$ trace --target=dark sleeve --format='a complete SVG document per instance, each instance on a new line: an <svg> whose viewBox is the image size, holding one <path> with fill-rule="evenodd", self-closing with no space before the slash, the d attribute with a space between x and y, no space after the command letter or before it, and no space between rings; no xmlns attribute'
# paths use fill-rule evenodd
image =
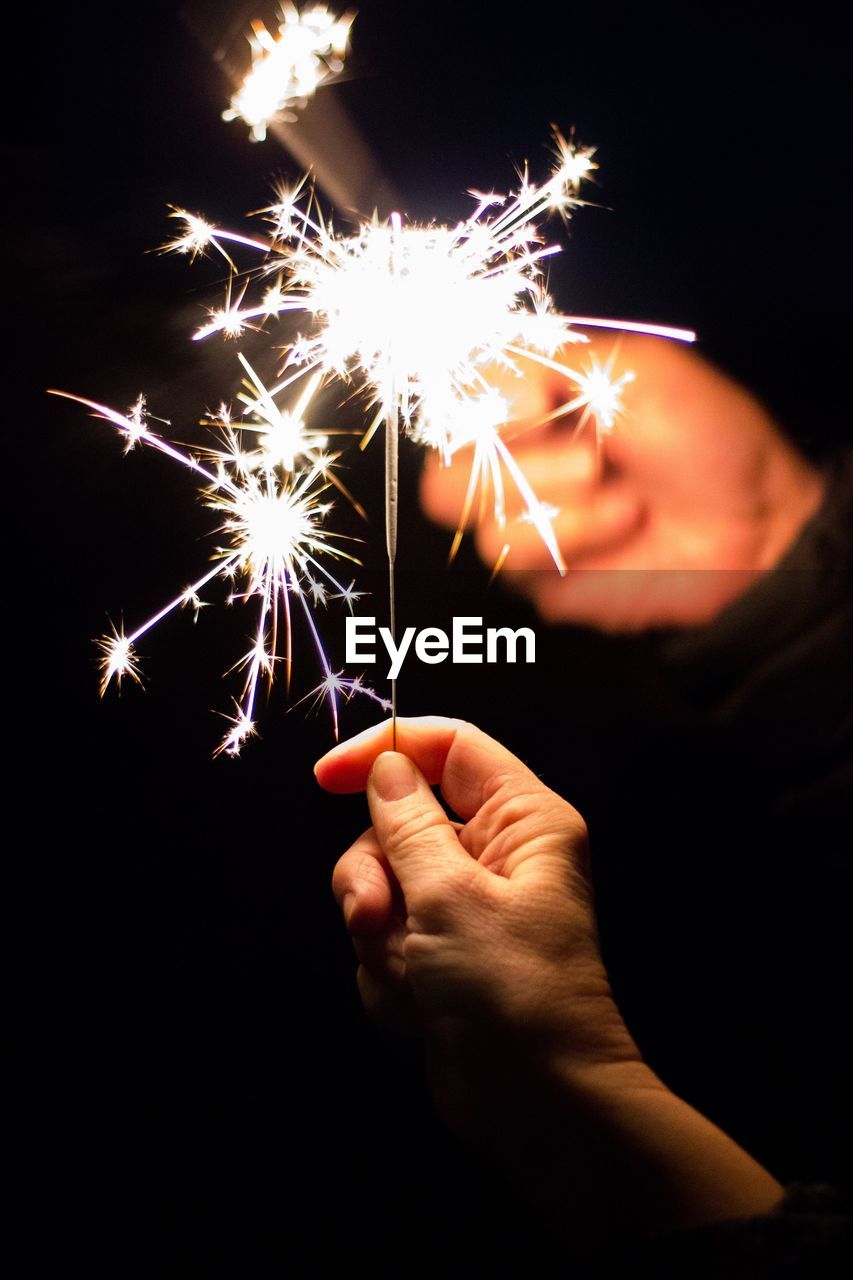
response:
<svg viewBox="0 0 853 1280"><path fill-rule="evenodd" d="M739 706L756 698L762 687L769 689L788 673L795 672L809 683L814 659L829 658L832 670L848 669L853 567L853 447L840 452L827 465L824 501L776 568L727 608L710 625L668 633L661 638L660 652L684 692L723 713L735 714ZM811 678L825 684L828 672L812 671Z"/></svg>
<svg viewBox="0 0 853 1280"><path fill-rule="evenodd" d="M774 1213L752 1219L713 1224L652 1239L635 1248L601 1257L583 1280L603 1280L604 1275L621 1274L635 1280L843 1280L853 1274L853 1222L849 1207L833 1188L800 1185L790 1187Z"/></svg>
<svg viewBox="0 0 853 1280"><path fill-rule="evenodd" d="M828 466L824 501L782 561L708 626L659 636L659 655L671 688L737 755L737 768L760 796L761 831L774 834L766 843L773 851L767 882L789 846L800 863L799 890L804 907L817 894L814 917L832 938L848 937L850 833L853 620L853 448L837 455ZM828 1280L853 1275L853 1219L847 1194L822 1185L791 1185L776 1211L760 1218L711 1225L650 1240L617 1258L623 1275L670 1280ZM811 1041L818 1056L835 1055L827 1028L848 1005L835 986L843 987L850 969L834 950L824 978L832 991L818 1028L824 1036ZM833 1107L842 1130L846 1102L827 1080L827 1116L820 1122L830 1128ZM828 901L821 877L836 890ZM835 1168L833 1173L846 1185L845 1169ZM617 1259L611 1256L601 1274L609 1273ZM811 874L802 875L804 853ZM834 919L833 896L842 919Z"/></svg>
<svg viewBox="0 0 853 1280"><path fill-rule="evenodd" d="M673 695L713 728L725 732L756 785L764 788L771 811L803 821L811 843L819 835L834 845L843 830L848 855L853 715L853 591L853 448L840 452L827 466L825 500L778 566L720 614L709 626L661 634L657 653ZM821 834L811 825L819 813Z"/></svg>

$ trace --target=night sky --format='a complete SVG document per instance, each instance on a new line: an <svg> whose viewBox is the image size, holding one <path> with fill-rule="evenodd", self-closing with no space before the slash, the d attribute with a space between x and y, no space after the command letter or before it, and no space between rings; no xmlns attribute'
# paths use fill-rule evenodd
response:
<svg viewBox="0 0 853 1280"><path fill-rule="evenodd" d="M255 741L239 761L209 760L229 694L218 678L242 646L246 622L219 609L173 619L144 643L146 693L131 687L99 703L94 645L108 615L133 625L203 570L212 518L194 499L190 476L141 451L126 459L113 433L75 407L43 396L50 385L126 407L143 391L180 440L198 439L198 418L239 381L229 352L188 342L203 307L219 294L221 268L151 253L168 234L167 205L183 205L233 227L266 202L273 177L299 175L278 144L250 145L244 125L219 119L227 91L220 72L171 4L54 6L19 54L38 81L34 104L8 103L6 267L19 282L13 323L25 346L8 375L21 403L11 428L36 494L6 550L15 631L6 679L25 693L24 749L33 827L16 855L36 873L35 911L24 961L32 1087L27 1148L44 1217L94 1242L107 1219L122 1222L125 1256L149 1243L160 1251L261 1247L280 1262L305 1245L319 1263L342 1238L351 1257L379 1268L413 1248L437 1265L456 1234L460 1261L531 1258L529 1218L494 1211L505 1190L447 1139L430 1116L415 1050L365 1026L355 992L351 955L328 888L333 861L366 823L363 801L317 795L310 765L331 743L328 721L289 713L275 694ZM563 308L695 327L703 351L758 392L801 446L818 458L848 436L849 293L841 278L850 225L848 71L834 6L815 4L748 15L735 6L519 5L511 20L495 5L363 1L354 28L350 75L334 89L413 216L453 221L469 210L468 188L504 190L525 158L542 173L552 121L598 149L598 207L579 210L550 281ZM601 777L629 759L652 720L626 644L580 632L564 635L558 701L533 675L423 669L400 686L403 710L465 715L503 739L580 807L595 809ZM416 458L404 455L401 610L421 626L464 611L522 620L525 609L493 590L469 553L446 575L447 535L430 528L415 508ZM379 511L380 452L356 470L359 497ZM381 532L375 519L366 533L366 582L380 590ZM366 710L352 708L344 734L370 723ZM482 1240L501 1218L500 1246Z"/></svg>

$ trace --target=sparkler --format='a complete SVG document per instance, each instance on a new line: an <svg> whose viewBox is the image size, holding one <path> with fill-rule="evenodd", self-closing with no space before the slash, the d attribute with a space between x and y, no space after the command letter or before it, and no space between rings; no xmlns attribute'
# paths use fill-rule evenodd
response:
<svg viewBox="0 0 853 1280"><path fill-rule="evenodd" d="M385 424L385 523L391 631L395 635L395 569L398 517L398 451L400 430L449 461L466 446L473 450L469 483L450 555L457 549L478 494L500 527L506 528L505 476L513 486L560 574L567 572L552 526L555 510L540 502L500 432L510 422L510 408L489 375L495 367L520 375L531 361L561 375L571 394L548 418L579 414L579 428L592 421L597 439L613 428L621 408L621 393L632 374L612 378L612 362L557 359L562 347L587 341L574 325L627 329L693 342L694 333L665 326L560 314L545 288L544 264L560 247L546 242L538 228L543 216L556 211L566 218L580 203L580 184L596 167L592 150L575 146L555 131L557 166L540 186L523 170L518 191L508 196L473 192L475 211L455 226L405 224L400 215L363 222L354 233L340 235L324 219L306 182L277 191L275 203L260 211L270 227L266 236L247 236L222 229L194 214L172 210L184 229L164 247L194 259L213 249L231 268L224 304L212 310L194 338L233 337L291 313L307 320L307 331L286 344L278 382L267 389L243 356L242 422L219 414L220 446L206 452L207 467L151 432L141 402L127 417L81 397L74 397L120 428L130 447L142 440L195 471L204 483L207 503L222 512L229 539L216 567L131 635L116 631L101 641L103 680L140 679L133 646L152 626L178 606L198 600L198 593L216 575L244 579L244 598L259 598L260 614L252 647L237 665L247 672L231 728L220 748L235 754L254 729L256 690L261 677L273 678L279 610L286 623L285 663L290 671L290 596L303 608L324 675L309 697L330 703L336 730L338 701L359 694L384 702L360 681L331 670L308 603L325 603L330 582L349 607L358 593L336 581L317 557L346 555L322 526L329 507L318 498L330 483L347 493L334 471L325 436L306 426L306 409L320 385L336 380L363 390L371 414L361 447ZM263 255L258 268L238 278L233 256L244 249ZM287 412L279 407L281 393L299 384L302 395ZM256 433L258 448L245 451L238 437L245 429ZM396 739L396 684L391 682L392 731ZM246 297L253 282L261 284L260 298Z"/></svg>
<svg viewBox="0 0 853 1280"><path fill-rule="evenodd" d="M580 203L580 183L597 167L592 150L576 146L555 131L557 164L547 181L536 186L525 169L515 195L476 194L473 214L455 226L404 225L400 215L363 223L355 234L338 235L316 209L312 191L304 185L278 191L276 202L263 211L272 229L265 243L192 220L171 247L194 255L208 246L224 253L223 241L265 251L258 275L277 279L259 303L244 304L245 288L235 303L229 290L224 307L212 310L195 340L221 333L228 337L288 312L301 313L311 321L311 332L287 347L284 367L290 379L305 376L354 380L366 388L373 415L364 442L384 423L386 446L386 537L392 634L395 626L394 570L397 542L397 460L399 425L414 439L437 450L446 463L465 446L473 446L471 477L451 555L456 551L477 494L491 490L493 518L505 527L504 472L522 497L526 519L536 527L560 573L567 571L552 528L553 510L540 503L500 433L509 420L509 407L489 381L488 368L497 365L520 373L523 362L534 361L565 376L573 393L551 417L581 411L581 423L593 420L597 438L612 427L620 409L621 391L631 374L612 381L609 366L561 363L553 358L561 347L586 340L572 325L634 330L692 342L692 332L666 327L556 313L545 285L544 264L560 247L543 241L538 223L553 210L567 217ZM392 721L396 722L396 689L392 687Z"/></svg>
<svg viewBox="0 0 853 1280"><path fill-rule="evenodd" d="M249 125L251 138L256 141L265 140L268 122L274 117L293 119L288 110L303 103L325 82L342 70L354 13L346 13L337 18L325 5L316 5L300 10L293 3L284 3L277 35L272 34L261 20L253 22L249 38L252 58L251 67L223 115L227 121L239 118Z"/></svg>

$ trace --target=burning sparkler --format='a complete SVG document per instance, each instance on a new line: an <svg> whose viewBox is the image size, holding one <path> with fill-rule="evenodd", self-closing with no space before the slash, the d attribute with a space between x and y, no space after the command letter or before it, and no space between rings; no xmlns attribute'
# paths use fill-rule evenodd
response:
<svg viewBox="0 0 853 1280"><path fill-rule="evenodd" d="M233 302L230 291L224 307L213 310L195 338L234 334L276 315L299 311L311 320L311 332L286 348L288 377L320 375L361 382L375 411L365 439L386 423L386 532L393 612L393 565L396 547L396 461L398 422L415 439L438 450L446 463L465 445L475 446L471 480L454 545L455 551L478 490L492 489L493 517L504 526L504 472L522 496L526 519L536 527L560 573L566 569L552 529L553 511L539 502L500 434L508 419L508 407L488 379L489 365L521 372L522 363L534 361L564 375L573 392L553 416L579 411L594 423L597 435L613 427L627 375L614 382L607 367L555 361L558 348L586 340L572 325L635 330L692 342L693 333L668 327L563 315L555 311L545 286L543 265L560 247L543 241L538 223L553 210L567 217L579 203L580 182L596 168L592 150L574 145L555 131L557 165L544 184L534 185L525 169L518 192L509 197L477 194L474 213L454 227L404 225L400 216L363 223L355 234L339 236L315 209L313 193L303 185L279 192L277 202L263 211L272 227L265 244L193 222L171 247L195 254L201 240L223 253L223 240L266 250L260 275L276 276L276 286L258 303Z"/></svg>
<svg viewBox="0 0 853 1280"><path fill-rule="evenodd" d="M291 2L282 6L278 35L272 34L261 20L253 22L249 38L251 49L251 67L222 117L229 121L239 118L249 125L251 138L256 141L264 141L269 121L275 116L293 120L288 111L303 104L320 86L342 70L354 13L346 13L337 18L325 5L314 5L300 10Z"/></svg>
<svg viewBox="0 0 853 1280"><path fill-rule="evenodd" d="M130 447L142 440L197 472L210 505L222 513L229 540L214 568L130 636L118 631L101 641L103 680L140 679L133 646L159 619L184 604L198 601L201 589L216 576L243 579L243 597L259 600L259 616L253 646L238 664L248 674L222 749L235 754L253 730L257 687L261 678L273 679L279 613L287 624L284 660L290 670L290 598L303 608L324 675L309 697L330 703L336 727L338 700L361 694L385 704L358 679L331 670L308 603L325 603L330 585L349 606L358 593L337 583L318 558L345 555L322 526L329 507L318 498L330 483L347 493L333 471L325 436L306 426L306 408L319 387L335 379L364 389L371 417L361 445L385 424L385 518L392 637L394 632L394 570L397 542L397 455L400 430L449 461L466 446L473 452L469 484L451 554L456 551L477 495L491 498L493 519L505 527L505 486L508 478L561 574L567 571L552 526L555 510L539 501L501 433L510 420L509 406L489 376L495 366L519 374L532 361L565 377L571 394L549 417L577 413L601 435L614 427L628 373L614 380L611 365L557 358L562 347L587 341L573 325L633 330L692 342L692 332L661 326L560 314L546 291L544 265L560 248L543 240L538 223L551 211L567 217L581 202L580 184L596 167L591 150L576 146L555 132L557 164L547 181L536 186L524 170L518 192L510 196L476 193L472 215L455 226L407 225L399 215L362 223L354 233L340 235L324 220L306 183L279 191L274 205L260 211L271 226L267 237L250 237L221 229L194 214L173 210L185 229L165 247L193 258L215 249L232 268L223 307L214 308L194 338L233 337L291 312L308 320L307 331L288 343L278 382L267 389L244 358L243 420L236 424L225 410L219 414L220 444L204 454L206 466L150 431L141 401L128 417L74 396L123 431ZM259 300L247 298L253 275L245 275L236 293L233 255L244 248L263 255L253 278L264 283ZM287 412L279 407L280 394L301 383L301 396ZM244 450L239 437L245 431L255 432L257 448ZM396 688L392 681L392 724L396 727Z"/></svg>

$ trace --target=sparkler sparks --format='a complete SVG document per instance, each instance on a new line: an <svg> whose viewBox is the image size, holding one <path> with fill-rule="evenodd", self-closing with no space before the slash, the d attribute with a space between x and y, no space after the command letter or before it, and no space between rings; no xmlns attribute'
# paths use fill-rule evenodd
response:
<svg viewBox="0 0 853 1280"><path fill-rule="evenodd" d="M477 493L491 492L493 519L505 526L505 475L522 496L526 519L535 525L560 572L566 571L552 528L553 512L538 501L500 433L509 421L509 408L489 380L490 366L518 372L531 360L561 373L572 385L572 394L552 417L581 410L583 423L592 418L597 434L611 429L620 410L621 392L631 374L612 381L610 366L578 360L573 366L553 358L562 346L586 341L573 324L637 330L692 341L693 333L659 326L564 315L556 311L545 286L544 265L560 248L543 240L538 223L551 211L567 216L580 202L579 185L596 167L591 149L576 146L555 130L556 168L545 182L536 186L525 169L518 192L511 196L475 193L474 213L455 226L408 225L398 216L363 223L355 234L337 235L316 210L312 191L304 185L280 191L277 202L263 211L272 227L259 273L277 279L260 304L226 301L195 334L196 341L294 311L310 320L310 332L285 349L290 376L354 381L366 388L374 414L366 439L382 424L399 423L414 439L437 450L446 463L466 445L473 445L471 481L453 547L455 551ZM212 227L208 242L220 251L223 233Z"/></svg>
<svg viewBox="0 0 853 1280"><path fill-rule="evenodd" d="M123 631L119 631L111 623L111 634L99 638L96 643L102 655L99 664L101 671L100 692L102 697L113 678L119 690L124 676L128 676L141 686L142 682L137 657L133 648L132 640L125 635Z"/></svg>
<svg viewBox="0 0 853 1280"><path fill-rule="evenodd" d="M264 141L269 121L276 116L293 119L288 113L292 108L302 105L320 86L342 70L354 13L347 13L337 18L324 4L299 9L291 2L282 7L278 35L272 34L261 21L254 21L249 38L252 58L251 67L222 117L228 121L239 118L249 125L251 138L256 141Z"/></svg>
<svg viewBox="0 0 853 1280"><path fill-rule="evenodd" d="M205 603L201 592L217 578L229 582L228 603L239 600L257 605L251 648L231 668L245 673L231 726L216 751L237 755L245 741L256 733L255 718L260 682L272 684L277 663L284 662L288 683L292 664L292 618L295 600L304 616L324 678L318 688L329 705L337 735L339 697L349 701L357 692L379 702L383 701L359 680L342 680L332 671L311 608L331 598L343 600L349 608L358 595L352 583L345 587L326 566L325 560L356 559L339 545L341 538L325 528L333 504L321 499L329 486L334 458L320 455L296 431L288 438L287 466L261 449L256 456L211 447L205 452L212 465L207 467L151 430L141 398L127 416L91 400L62 392L51 392L82 404L118 428L130 446L143 442L192 471L200 478L206 505L221 514L218 532L225 535L225 544L216 548L214 566L130 634L112 627L111 633L99 639L102 696L113 680L119 688L125 677L142 684L136 646L141 639L168 615L188 605L196 616ZM274 402L247 362L243 362L270 415ZM305 470L294 473L293 463L298 453L311 458ZM299 403L303 408L314 388L308 384ZM300 422L298 405L292 422Z"/></svg>
<svg viewBox="0 0 853 1280"><path fill-rule="evenodd" d="M340 698L347 702L357 695L364 695L373 701L386 713L392 710L392 701L382 697L373 690L364 684L362 677L345 677L343 673L330 671L316 688L310 691L296 706L311 699L311 709L315 709L324 702L334 697Z"/></svg>

